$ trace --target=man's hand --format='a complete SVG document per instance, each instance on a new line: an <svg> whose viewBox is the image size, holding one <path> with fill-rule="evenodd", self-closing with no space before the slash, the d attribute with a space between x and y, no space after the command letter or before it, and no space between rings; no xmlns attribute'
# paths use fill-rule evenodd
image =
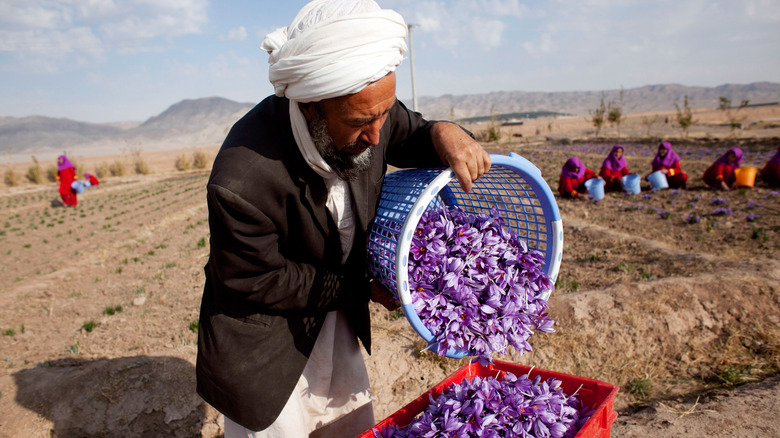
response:
<svg viewBox="0 0 780 438"><path fill-rule="evenodd" d="M378 281L373 281L371 284L372 301L376 302L384 306L388 311L393 311L399 308L400 304L396 297Z"/></svg>
<svg viewBox="0 0 780 438"><path fill-rule="evenodd" d="M462 189L466 192L470 192L474 181L489 170L491 163L489 155L478 142L473 139L458 125L448 122L437 122L433 127L431 132L434 146L441 160L452 169Z"/></svg>

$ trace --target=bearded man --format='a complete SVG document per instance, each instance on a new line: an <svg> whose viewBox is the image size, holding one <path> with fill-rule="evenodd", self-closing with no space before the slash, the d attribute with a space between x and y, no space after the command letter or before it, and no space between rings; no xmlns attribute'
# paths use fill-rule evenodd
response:
<svg viewBox="0 0 780 438"><path fill-rule="evenodd" d="M372 0L316 0L303 7L291 24L268 35L261 46L270 54L269 76L276 93L262 101L233 126L214 162L207 189L210 233L210 253L201 308L196 371L198 393L225 416L225 437L258 437L355 436L374 425L368 378L358 339L370 355L370 298L392 308L390 293L371 282L366 273L366 232L375 213L387 164L402 167L451 166L464 191L491 166L488 154L459 125L427 121L395 99L395 68L402 62L407 28L400 14L382 9Z"/></svg>

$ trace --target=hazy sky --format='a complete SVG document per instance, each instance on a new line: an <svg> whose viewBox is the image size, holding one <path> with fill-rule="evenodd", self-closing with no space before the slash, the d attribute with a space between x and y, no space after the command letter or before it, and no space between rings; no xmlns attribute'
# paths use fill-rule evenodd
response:
<svg viewBox="0 0 780 438"><path fill-rule="evenodd" d="M378 0L380 6L397 10L413 28L413 46L418 97L508 91L559 91L616 89L663 83L704 86L761 81L780 82L780 0L650 0L563 0L541 1L503 0ZM265 34L288 23L306 0L252 0L0 0L0 116L42 115L94 122L145 120L181 100L217 96L243 102L256 102L273 92L267 77L267 54L258 48ZM398 69L398 98L411 99L410 63L408 57Z"/></svg>

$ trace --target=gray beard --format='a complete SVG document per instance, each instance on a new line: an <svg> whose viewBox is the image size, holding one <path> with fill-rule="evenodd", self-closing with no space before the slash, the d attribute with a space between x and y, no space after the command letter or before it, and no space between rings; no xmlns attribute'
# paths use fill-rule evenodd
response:
<svg viewBox="0 0 780 438"><path fill-rule="evenodd" d="M317 150L325 161L339 177L347 181L354 181L363 173L371 166L372 148L362 142L354 142L349 144L341 151L337 150L332 141L327 131L327 127L324 119L316 112L308 123L308 127L310 135ZM352 148L362 148L369 147L365 151L359 154L354 154L346 151Z"/></svg>

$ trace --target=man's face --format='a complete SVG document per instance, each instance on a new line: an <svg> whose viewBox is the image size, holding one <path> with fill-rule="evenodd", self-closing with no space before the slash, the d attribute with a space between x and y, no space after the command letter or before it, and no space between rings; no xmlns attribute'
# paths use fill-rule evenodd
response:
<svg viewBox="0 0 780 438"><path fill-rule="evenodd" d="M380 130L386 120L388 114L395 102L395 74L391 73L381 79L371 84L356 94L324 100L315 104L300 106L309 124L309 129L315 144L325 160L343 177L353 176L367 168L370 163L371 147L377 145L380 139Z"/></svg>

